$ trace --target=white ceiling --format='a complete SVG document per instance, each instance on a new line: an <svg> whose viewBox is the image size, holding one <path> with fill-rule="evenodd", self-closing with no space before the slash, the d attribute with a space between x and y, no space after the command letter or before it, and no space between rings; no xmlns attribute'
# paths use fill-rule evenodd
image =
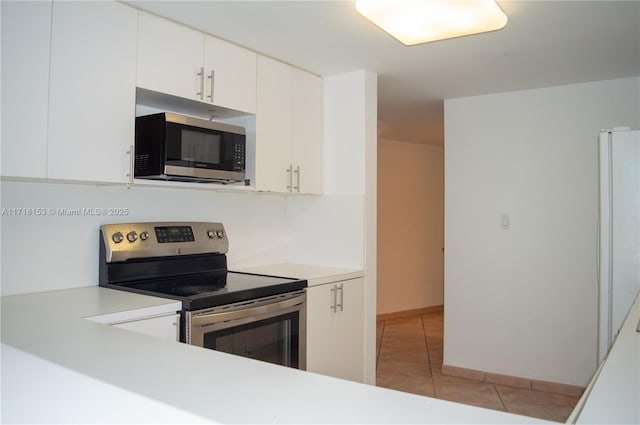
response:
<svg viewBox="0 0 640 425"><path fill-rule="evenodd" d="M378 73L378 102L381 137L441 144L442 134L442 103L443 99L640 75L640 1L549 1L497 0L509 19L505 28L500 31L406 47L360 16L355 10L352 1L238 1L128 1L134 6L174 20L323 76L363 69Z"/></svg>

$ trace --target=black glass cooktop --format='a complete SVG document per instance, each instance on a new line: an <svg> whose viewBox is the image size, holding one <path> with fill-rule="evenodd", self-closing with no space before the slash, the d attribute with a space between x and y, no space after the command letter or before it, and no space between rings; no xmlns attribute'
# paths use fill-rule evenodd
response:
<svg viewBox="0 0 640 425"><path fill-rule="evenodd" d="M117 285L103 284L103 286L149 295L174 299L182 301L184 310L195 310L259 298L302 289L307 286L307 281L303 280L235 272L213 272L193 275L175 277L164 279L157 279Z"/></svg>

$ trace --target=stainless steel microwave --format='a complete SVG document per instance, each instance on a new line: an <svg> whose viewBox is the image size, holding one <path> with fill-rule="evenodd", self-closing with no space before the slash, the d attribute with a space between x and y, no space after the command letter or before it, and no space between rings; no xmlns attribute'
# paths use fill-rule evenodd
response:
<svg viewBox="0 0 640 425"><path fill-rule="evenodd" d="M135 155L134 178L228 183L245 181L245 158L246 132L242 127L199 119L171 113L161 113L136 117L135 136Z"/></svg>

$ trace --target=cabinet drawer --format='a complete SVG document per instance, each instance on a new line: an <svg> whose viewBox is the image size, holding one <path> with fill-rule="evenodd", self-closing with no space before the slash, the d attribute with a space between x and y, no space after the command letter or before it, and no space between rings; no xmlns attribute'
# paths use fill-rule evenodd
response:
<svg viewBox="0 0 640 425"><path fill-rule="evenodd" d="M114 324L112 326L123 329L163 339L174 341L178 341L179 335L178 329L179 319L179 315L167 315L169 316L164 316L125 322Z"/></svg>

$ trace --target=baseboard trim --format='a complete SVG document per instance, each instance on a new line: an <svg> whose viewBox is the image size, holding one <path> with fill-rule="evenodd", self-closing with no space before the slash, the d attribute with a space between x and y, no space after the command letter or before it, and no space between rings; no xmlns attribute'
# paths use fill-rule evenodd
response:
<svg viewBox="0 0 640 425"><path fill-rule="evenodd" d="M377 320L380 321L396 319L412 316L436 312L440 312L444 311L444 305L436 305L438 306L433 306L416 309L387 313L377 314Z"/></svg>
<svg viewBox="0 0 640 425"><path fill-rule="evenodd" d="M443 364L442 369L443 375L476 380L489 383L510 386L520 388L554 393L571 396L581 396L585 388L568 384L551 382L524 378L493 373Z"/></svg>

